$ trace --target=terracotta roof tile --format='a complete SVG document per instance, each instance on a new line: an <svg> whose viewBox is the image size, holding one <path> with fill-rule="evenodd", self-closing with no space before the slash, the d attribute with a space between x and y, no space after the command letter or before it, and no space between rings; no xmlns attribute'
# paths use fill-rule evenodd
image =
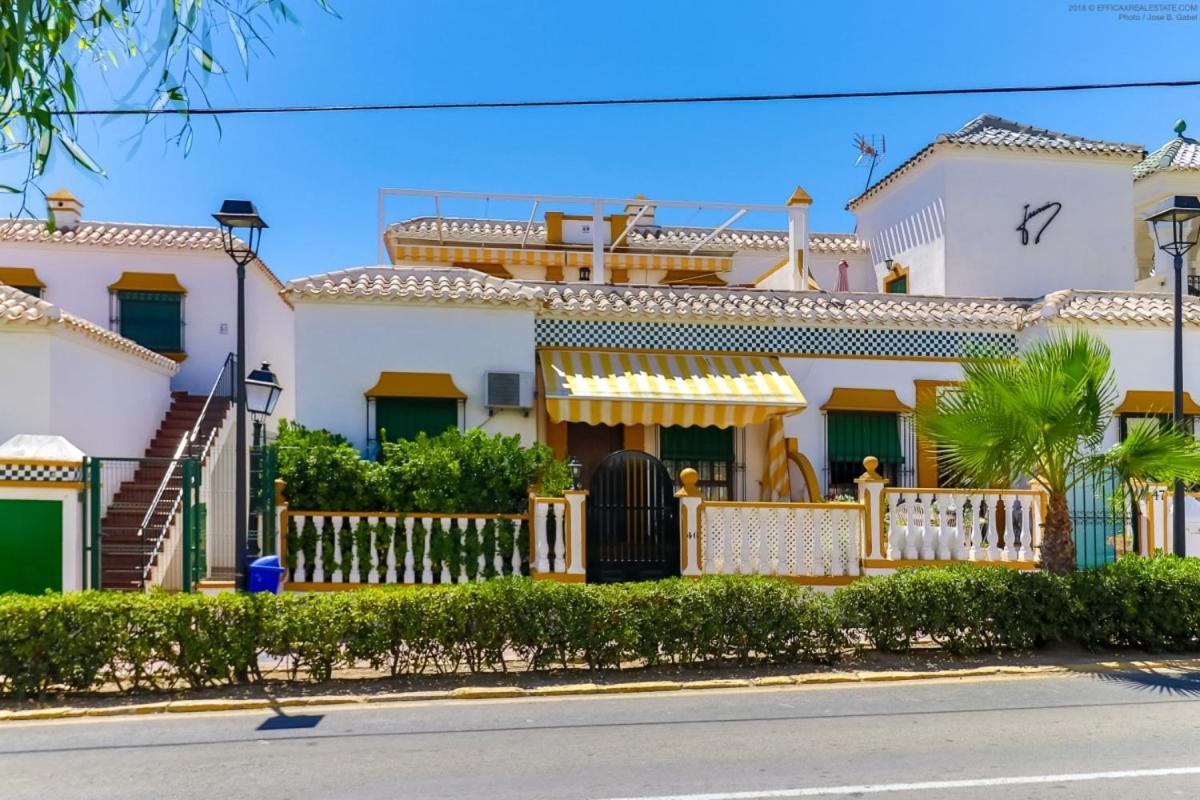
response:
<svg viewBox="0 0 1200 800"><path fill-rule="evenodd" d="M860 293L807 292L725 287L681 286L603 286L580 283L527 282L498 278L465 268L416 268L383 266L352 269L290 281L284 293L298 300L347 299L413 302L527 306L546 316L566 318L650 319L688 321L789 321L838 325L882 325L921 328L975 328L1017 330L1051 318L1100 324L1157 326L1171 323L1171 296L1162 294L1065 290L1033 299L953 297ZM1186 298L1186 323L1200 325L1200 298Z"/></svg>
<svg viewBox="0 0 1200 800"><path fill-rule="evenodd" d="M539 288L530 284L490 276L474 270L459 268L402 268L383 266L354 268L292 280L285 286L284 295L296 299L364 298L385 301L420 301L444 303L482 303L498 305L540 305L542 293Z"/></svg>
<svg viewBox="0 0 1200 800"><path fill-rule="evenodd" d="M924 297L871 294L833 295L817 292L791 292L764 290L639 287L596 287L558 284L546 287L546 311L574 316L604 317L638 315L683 319L768 320L790 320L844 324L886 324L919 327L954 325L1014 329L1024 308L1018 300Z"/></svg>
<svg viewBox="0 0 1200 800"><path fill-rule="evenodd" d="M1170 325L1173 320L1173 297L1168 294L1074 290L1061 290L1031 302L1022 319L1022 325L1036 324L1038 320L1059 318L1068 321L1102 324L1142 326L1153 325ZM1183 297L1184 319L1186 325L1200 325L1200 297Z"/></svg>
<svg viewBox="0 0 1200 800"><path fill-rule="evenodd" d="M387 236L395 240L443 241L461 243L520 245L523 239L529 244L545 247L546 229L544 223L536 222L529 226L529 236L525 237L526 222L509 220L442 217L440 230L435 217L418 217L388 225ZM673 250L689 249L710 233L712 228L676 226L634 228L626 237L630 249ZM787 252L787 231L777 230L728 229L718 234L705 244L705 250L766 250ZM810 237L810 249L819 252L844 253L866 253L868 248L866 243L849 233L812 233Z"/></svg>
<svg viewBox="0 0 1200 800"><path fill-rule="evenodd" d="M1200 170L1200 144L1197 140L1180 136L1171 140L1149 155L1133 168L1134 180L1138 180L1159 172L1170 171L1189 171Z"/></svg>
<svg viewBox="0 0 1200 800"><path fill-rule="evenodd" d="M222 251L224 247L220 228L204 226L168 226L134 223L102 222L83 221L71 231L50 231L45 220L31 219L11 219L0 221L0 242L162 249ZM281 290L284 285L263 261L256 259L255 263Z"/></svg>
<svg viewBox="0 0 1200 800"><path fill-rule="evenodd" d="M847 207L853 208L905 174L937 150L945 147L968 148L999 148L1031 152L1048 152L1072 155L1097 156L1125 159L1143 158L1145 150L1141 145L1098 140L1034 127L988 114L981 114L954 132L941 134L931 143L876 182L865 191L848 202Z"/></svg>

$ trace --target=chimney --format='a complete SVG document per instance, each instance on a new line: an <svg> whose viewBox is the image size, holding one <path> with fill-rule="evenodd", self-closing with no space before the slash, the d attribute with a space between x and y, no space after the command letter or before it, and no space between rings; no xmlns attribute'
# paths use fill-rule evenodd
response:
<svg viewBox="0 0 1200 800"><path fill-rule="evenodd" d="M81 212L83 204L66 189L62 188L47 196L47 218L55 230L66 233L74 230L81 221Z"/></svg>
<svg viewBox="0 0 1200 800"><path fill-rule="evenodd" d="M635 218L642 209L646 209L637 222L636 228L656 227L655 216L655 206L651 205L634 202L626 205L625 210L626 217L631 220ZM639 194L634 196L635 201L640 200L646 200L645 195Z"/></svg>

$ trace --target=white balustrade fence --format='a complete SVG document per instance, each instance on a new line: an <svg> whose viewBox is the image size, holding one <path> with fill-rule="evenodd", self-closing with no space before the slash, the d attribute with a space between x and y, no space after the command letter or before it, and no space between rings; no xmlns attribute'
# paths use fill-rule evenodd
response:
<svg viewBox="0 0 1200 800"><path fill-rule="evenodd" d="M204 443L200 453L201 471L199 499L204 508L204 545L207 577L230 578L235 572L236 484L236 441L232 406L209 441Z"/></svg>
<svg viewBox="0 0 1200 800"><path fill-rule="evenodd" d="M761 503L705 502L700 505L700 566L704 574L750 574L805 577L834 576L855 576L860 574L860 540L866 507L856 503Z"/></svg>
<svg viewBox="0 0 1200 800"><path fill-rule="evenodd" d="M572 490L566 492L564 497L530 497L530 506L533 523L533 546L530 561L534 573L542 575L584 575L584 553L586 545L584 534L585 499L588 492Z"/></svg>
<svg viewBox="0 0 1200 800"><path fill-rule="evenodd" d="M1045 505L1045 493L1035 490L898 489L883 490L882 519L871 525L874 540L869 548L875 557L891 560L956 561L1035 561L1039 546Z"/></svg>
<svg viewBox="0 0 1200 800"><path fill-rule="evenodd" d="M528 574L525 558L529 519L524 515L458 514L454 515L374 513L283 512L281 516L281 553L290 583L331 584L403 584L462 583L500 576Z"/></svg>

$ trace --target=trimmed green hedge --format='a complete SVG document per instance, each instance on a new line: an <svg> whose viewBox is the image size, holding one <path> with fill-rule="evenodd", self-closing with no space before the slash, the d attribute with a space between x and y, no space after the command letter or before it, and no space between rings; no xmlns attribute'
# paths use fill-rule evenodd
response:
<svg viewBox="0 0 1200 800"><path fill-rule="evenodd" d="M191 595L94 593L0 597L0 691L20 696L51 691L86 691L112 681L122 688L197 687L261 681L260 663L281 663L292 680L326 681L337 668L366 664L392 675L514 669L547 670L580 663L596 668L665 664L832 662L854 646L901 652L929 639L954 654L1034 648L1055 640L1076 642L1089 648L1200 649L1200 561L1130 557L1108 568L1060 577L1042 573L962 566L916 570L863 579L830 595L769 578L716 577L637 584L577 585L509 578L459 586L394 588L302 595Z"/></svg>

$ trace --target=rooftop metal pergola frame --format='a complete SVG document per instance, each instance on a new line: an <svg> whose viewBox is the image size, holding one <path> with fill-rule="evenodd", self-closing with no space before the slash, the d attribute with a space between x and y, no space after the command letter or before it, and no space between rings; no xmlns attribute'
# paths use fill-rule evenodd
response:
<svg viewBox="0 0 1200 800"><path fill-rule="evenodd" d="M795 260L795 253L807 251L807 209L803 209L802 230L798 230L794 216L800 207L777 204L736 203L717 201L664 200L642 197L629 198L487 193L444 190L384 187L379 189L377 199L378 238L380 263L389 263L386 240L387 226L385 204L388 197L421 197L432 199L439 243L443 245L441 199L457 199L527 203L531 203L531 211L523 233L520 247L524 248L539 208L547 204L591 207L592 211L592 249L593 259L592 282L602 283L606 280L603 220L606 207L618 207L623 209L638 208L637 212L627 223L624 230L607 246L609 254L615 250L648 211L659 208L678 208L725 210L734 212L689 249L688 256L693 254L748 213L754 212L777 213L788 216L789 258ZM806 286L808 266L805 258L800 286Z"/></svg>

